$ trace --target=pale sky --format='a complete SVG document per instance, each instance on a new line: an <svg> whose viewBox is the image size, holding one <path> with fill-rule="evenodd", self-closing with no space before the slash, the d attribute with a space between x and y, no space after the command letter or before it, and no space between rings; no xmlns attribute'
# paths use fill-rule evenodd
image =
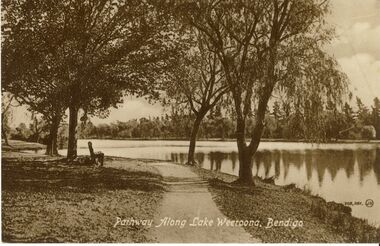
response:
<svg viewBox="0 0 380 246"><path fill-rule="evenodd" d="M350 88L355 96L359 96L366 105L372 105L374 96L380 97L380 0L331 0L332 10L331 15L327 21L336 27L337 34L337 38L331 45L327 51L336 58L341 67L342 71L346 73L350 81ZM124 121L136 118L154 116L160 116L164 111L162 107L158 104L153 105L144 100L131 97L126 97L124 103L117 109L111 109L110 117L103 119L94 118L90 120L95 124L102 123L109 123L117 120ZM25 111L25 108L20 108L14 111L13 125L17 125L21 122L25 122L30 118Z"/></svg>
<svg viewBox="0 0 380 246"><path fill-rule="evenodd" d="M374 96L380 97L380 0L332 0L332 13L329 22L335 25L338 37L329 49L329 53L335 56L342 69L347 75L350 81L350 87L353 94L359 96L365 104L372 105Z"/></svg>

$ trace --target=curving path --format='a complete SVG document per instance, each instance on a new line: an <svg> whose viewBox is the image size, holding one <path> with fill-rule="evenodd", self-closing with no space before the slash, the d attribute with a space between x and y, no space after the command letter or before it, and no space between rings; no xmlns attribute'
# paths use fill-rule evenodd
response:
<svg viewBox="0 0 380 246"><path fill-rule="evenodd" d="M151 164L156 167L164 178L164 182L168 185L168 190L165 194L161 205L154 220L154 224L152 232L157 241L161 243L248 243L261 242L257 239L253 238L242 227L217 226L218 219L222 220L227 218L221 213L212 199L211 193L208 190L207 183L185 166L162 162ZM202 219L206 218L215 222L212 225L192 226L194 218L198 218ZM185 223L182 227L179 223ZM175 224L171 226L170 221ZM163 219L167 223L162 223ZM177 220L177 224L173 221Z"/></svg>

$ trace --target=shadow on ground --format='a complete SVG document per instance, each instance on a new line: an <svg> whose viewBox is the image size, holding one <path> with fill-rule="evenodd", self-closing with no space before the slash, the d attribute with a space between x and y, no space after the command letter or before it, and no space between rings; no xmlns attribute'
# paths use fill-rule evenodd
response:
<svg viewBox="0 0 380 246"><path fill-rule="evenodd" d="M137 171L132 172L114 168L96 168L85 166L70 166L66 164L58 162L51 162L47 163L40 161L17 162L4 160L2 164L2 186L3 190L22 191L39 191L49 189L63 189L68 188L73 191L90 192L96 188L107 189L131 189L144 191L163 190L160 176L153 173Z"/></svg>

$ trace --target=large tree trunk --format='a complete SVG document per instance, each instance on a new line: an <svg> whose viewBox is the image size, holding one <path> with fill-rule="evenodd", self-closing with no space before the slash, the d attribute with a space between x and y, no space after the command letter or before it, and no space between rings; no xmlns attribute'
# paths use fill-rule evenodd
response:
<svg viewBox="0 0 380 246"><path fill-rule="evenodd" d="M249 151L248 147L244 147L243 149L239 149L239 177L237 181L239 183L249 185L254 185L252 170L253 158L254 154L250 151Z"/></svg>
<svg viewBox="0 0 380 246"><path fill-rule="evenodd" d="M239 178L236 182L244 184L252 185L254 184L252 170L253 162L253 158L258 149L263 132L264 128L264 123L266 106L269 100L269 96L265 96L262 100L260 100L257 112L256 122L253 131L250 142L250 143L247 147L244 136L245 130L245 121L241 120L237 122L237 137L239 156L240 169L239 170Z"/></svg>
<svg viewBox="0 0 380 246"><path fill-rule="evenodd" d="M77 138L76 133L78 121L78 113L79 109L77 106L73 105L69 107L69 132L68 143L67 158L69 159L73 159L77 157Z"/></svg>
<svg viewBox="0 0 380 246"><path fill-rule="evenodd" d="M188 154L188 159L187 164L192 165L196 164L195 163L194 157L195 153L195 149L196 145L197 136L201 122L202 121L205 114L198 114L196 117L196 118L193 125L191 134L190 139L189 149Z"/></svg>
<svg viewBox="0 0 380 246"><path fill-rule="evenodd" d="M245 185L254 185L252 170L252 165L254 153L246 144L245 139L245 122L242 120L238 120L237 125L237 142L239 161L239 177L237 181L235 182L237 183Z"/></svg>
<svg viewBox="0 0 380 246"><path fill-rule="evenodd" d="M54 156L59 154L58 153L57 142L58 132L60 121L61 120L60 116L54 116L51 123L49 136L46 151L46 155Z"/></svg>

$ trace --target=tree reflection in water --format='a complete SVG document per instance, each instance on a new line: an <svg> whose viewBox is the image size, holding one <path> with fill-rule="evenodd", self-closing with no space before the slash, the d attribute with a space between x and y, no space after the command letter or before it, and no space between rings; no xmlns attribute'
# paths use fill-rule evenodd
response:
<svg viewBox="0 0 380 246"><path fill-rule="evenodd" d="M376 150L376 157L374 163L374 171L376 175L377 179L377 183L380 185L380 148Z"/></svg>
<svg viewBox="0 0 380 246"><path fill-rule="evenodd" d="M370 150L366 149L346 150L325 150L317 149L315 150L293 151L286 150L260 151L256 153L253 164L254 166L254 174L263 178L273 177L278 178L282 176L284 180L288 179L290 170L294 168L299 171L305 168L305 176L307 180L311 180L314 172L317 174L318 180L321 184L327 176L330 176L332 181L334 181L339 170L344 170L348 180L355 174L363 181L365 177L374 173L378 184L380 184L380 149L374 149ZM206 153L200 152L195 154L195 159L200 166L207 169L215 171L222 171L227 173L234 174L238 171L238 156L237 152L228 153L217 151ZM175 162L185 163L188 156L184 153L171 153L171 160ZM354 174L354 168L356 161L358 166L358 173ZM232 168L221 168L225 166L229 166Z"/></svg>

